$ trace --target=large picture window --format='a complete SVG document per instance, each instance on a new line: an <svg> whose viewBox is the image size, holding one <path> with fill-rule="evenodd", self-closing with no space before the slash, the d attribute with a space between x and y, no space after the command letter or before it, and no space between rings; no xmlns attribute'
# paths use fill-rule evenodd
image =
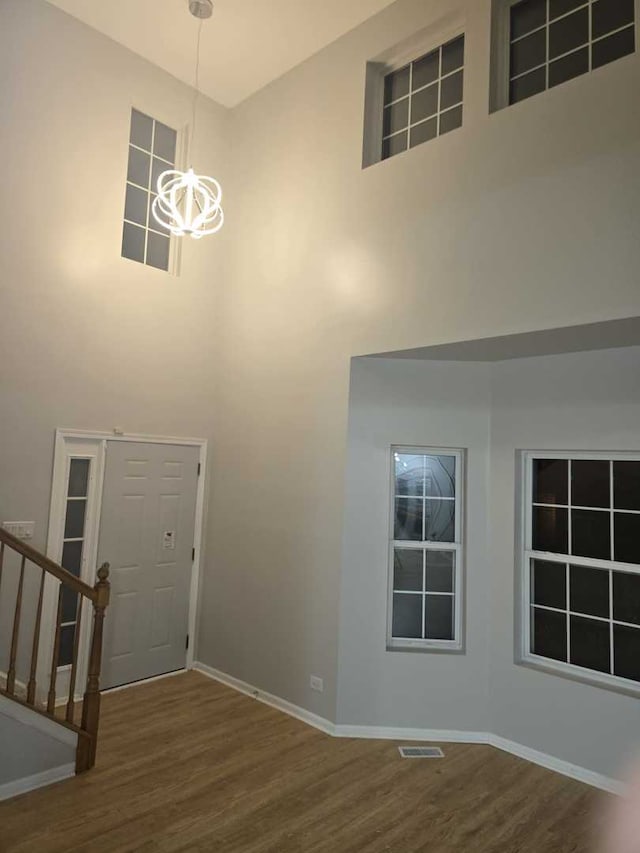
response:
<svg viewBox="0 0 640 853"><path fill-rule="evenodd" d="M462 474L463 452L459 450L395 447L392 451L392 478L388 625L387 644L389 648L435 648L456 650L461 648L462 576Z"/></svg>
<svg viewBox="0 0 640 853"><path fill-rule="evenodd" d="M622 454L576 454L527 453L525 457L525 493L523 640L525 660L544 663L569 674L585 676L611 686L640 687L640 455Z"/></svg>

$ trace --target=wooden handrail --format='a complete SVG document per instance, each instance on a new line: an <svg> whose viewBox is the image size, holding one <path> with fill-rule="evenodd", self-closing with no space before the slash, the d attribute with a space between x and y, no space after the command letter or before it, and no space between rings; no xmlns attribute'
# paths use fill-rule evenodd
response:
<svg viewBox="0 0 640 853"><path fill-rule="evenodd" d="M85 583L49 558L4 529L0 526L0 542L10 546L15 551L60 581L75 592L95 602L97 597L96 589Z"/></svg>
<svg viewBox="0 0 640 853"><path fill-rule="evenodd" d="M109 565L104 563L97 572L98 578L94 587L90 586L50 559L0 527L0 581L2 577L4 558L8 549L21 556L19 578L16 596L10 654L5 687L0 687L0 694L75 732L78 736L76 752L76 773L84 772L95 764L99 720L100 698L99 686L102 652L103 623L110 596ZM87 681L82 704L82 719L79 725L74 722L74 696L77 671L82 605L82 598L77 599L73 656L65 718L61 720L56 714L56 683L59 665L63 592L65 588L90 601L93 607L93 622L87 672ZM41 569L37 606L32 638L29 677L25 698L16 694L16 665L22 613L25 606L23 596L26 562L32 563ZM37 660L40 642L45 575L49 575L59 581L56 619L52 639L49 686L46 705L36 704L36 686Z"/></svg>

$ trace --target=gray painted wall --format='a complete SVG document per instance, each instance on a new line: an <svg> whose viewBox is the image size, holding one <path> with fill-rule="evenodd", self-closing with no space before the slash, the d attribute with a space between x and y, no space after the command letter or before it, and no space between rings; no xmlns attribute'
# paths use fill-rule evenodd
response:
<svg viewBox="0 0 640 853"><path fill-rule="evenodd" d="M514 474L516 449L627 450L640 451L640 347L625 349L503 362L494 367L491 445L491 541L490 564L492 568L491 612L491 669L490 692L492 728L497 734L607 775L617 776L623 759L640 747L640 716L638 699L514 665L513 633L514 557Z"/></svg>
<svg viewBox="0 0 640 853"><path fill-rule="evenodd" d="M361 169L365 65L370 58L451 12L450 0L400 0L233 110L233 176L227 193L230 228L229 283L221 297L224 322L218 368L221 375L209 544L215 568L205 584L199 650L204 661L334 720L337 708L336 684L350 360L353 356L640 315L640 248L634 224L640 200L637 183L628 179L637 169L640 134L640 111L629 109L639 87L640 53L496 114L488 115L490 1L460 1L467 22L464 125L460 130L367 169ZM324 677L325 693L316 695L308 686L311 672Z"/></svg>
<svg viewBox="0 0 640 853"><path fill-rule="evenodd" d="M5 0L0 6L0 71L2 75L0 145L4 158L4 194L13 202L0 213L0 255L2 259L0 517L37 521L35 546L45 544L55 426L206 436L212 439L207 549L197 653L201 660L334 720L337 712L338 635L350 362L353 356L640 315L637 181L640 111L634 109L640 75L639 53L499 113L488 115L490 0L460 0L467 22L464 128L365 171L361 170L364 71L367 60L449 13L449 0L400 0L229 113L202 99L195 159L224 183L226 227L215 240L183 244L182 274L176 279L119 258L129 112L132 103L178 127L189 121L190 89L40 0ZM339 657L349 673L364 645L350 627ZM384 676L396 685L418 665L398 661ZM411 690L404 719L417 719L420 691ZM349 692L340 703L340 715L351 718L359 703ZM543 723L521 733L524 740L544 742ZM440 683L451 683L450 661L435 665ZM309 691L310 673L324 677L324 694ZM378 721L390 710L386 698L375 697ZM441 719L446 709L435 701L429 712ZM507 677L496 671L493 681L502 690ZM496 627L501 656L509 653ZM596 718L601 705L580 712ZM380 663L372 652L368 672Z"/></svg>
<svg viewBox="0 0 640 853"><path fill-rule="evenodd" d="M0 149L3 153L3 193L7 202L0 212L1 305L0 312L0 520L33 520L36 524L34 546L43 550L46 544L55 428L62 427L111 431L116 426L128 432L212 438L215 427L214 388L218 322L217 294L223 268L224 230L214 241L184 241L178 278L120 257L131 105L181 129L191 120L192 89L42 0L3 0L0 6L0 92ZM194 162L217 175L224 186L228 176L228 112L202 97L198 105L198 130ZM31 638L29 623L38 577L34 571L29 581L18 676L25 678ZM11 628L8 608L0 610L0 671L6 668L6 640Z"/></svg>
<svg viewBox="0 0 640 853"><path fill-rule="evenodd" d="M337 723L350 724L487 731L488 723L488 663L487 514L490 365L355 359L352 364L346 484ZM390 445L394 444L460 448L467 449L465 518L466 582L466 654L386 651L387 580L388 574Z"/></svg>
<svg viewBox="0 0 640 853"><path fill-rule="evenodd" d="M620 777L625 758L640 747L638 698L515 664L516 504L516 451L521 450L640 450L640 347L481 363L355 358L352 365L346 490L338 690L338 723L486 731L608 776ZM466 519L467 648L464 655L385 651L389 498L389 448L392 443L468 448Z"/></svg>

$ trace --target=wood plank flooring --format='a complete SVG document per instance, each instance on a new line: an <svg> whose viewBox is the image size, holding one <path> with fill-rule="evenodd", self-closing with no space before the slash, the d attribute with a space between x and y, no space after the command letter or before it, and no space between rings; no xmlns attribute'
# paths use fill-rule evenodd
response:
<svg viewBox="0 0 640 853"><path fill-rule="evenodd" d="M487 746L446 744L444 760L401 760L395 742L335 739L193 671L103 696L101 728L97 765L91 772L0 804L0 852L5 853L82 853L210 851L217 853L545 853L585 853L590 850L592 816L604 794Z"/></svg>

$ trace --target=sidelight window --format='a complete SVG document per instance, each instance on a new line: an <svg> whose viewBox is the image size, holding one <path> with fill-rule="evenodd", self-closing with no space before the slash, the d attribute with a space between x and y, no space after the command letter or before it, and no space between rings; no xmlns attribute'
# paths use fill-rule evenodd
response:
<svg viewBox="0 0 640 853"><path fill-rule="evenodd" d="M87 458L72 458L69 461L66 502L66 510L62 550L60 563L68 572L81 579L85 547L87 511L90 477L91 460ZM73 653L76 637L80 603L78 594L66 587L62 587L61 610L61 622L59 643L58 666L70 665L73 660Z"/></svg>

